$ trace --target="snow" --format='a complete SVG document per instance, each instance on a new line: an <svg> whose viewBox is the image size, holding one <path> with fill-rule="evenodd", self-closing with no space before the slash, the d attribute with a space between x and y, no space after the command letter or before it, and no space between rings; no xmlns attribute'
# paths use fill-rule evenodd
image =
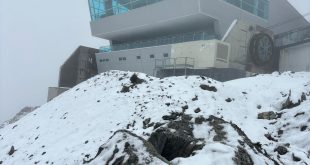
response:
<svg viewBox="0 0 310 165"><path fill-rule="evenodd" d="M180 77L173 77L162 79L151 77L139 72L138 77L147 81L137 85L127 93L120 92L123 85L131 85L130 78L133 72L110 71L92 78L80 84L27 115L15 123L6 126L0 130L0 163L9 164L83 164L83 160L88 153L91 158L95 156L99 147L107 143L115 131L122 129L128 130L147 140L152 132L154 127L143 129L143 119L151 118L151 122L160 122L165 123L162 117L172 112L182 112L182 106L188 105L186 112L194 118L201 116L207 117L211 115L219 117L236 124L243 130L252 142L260 142L265 150L272 154L271 157L278 160L283 164L293 164L292 154L302 159L299 163L304 162L309 164L310 140L310 113L309 109L310 103L309 99L305 100L298 106L291 109L280 109L290 93L291 100L296 104L303 93L310 95L310 73L303 72L295 73L286 72L281 74L277 73L256 76L222 83L208 78L202 78L198 76ZM233 159L240 137L229 124L222 124L227 135L227 142L223 143L212 141L215 133L208 124L194 125L194 137L205 139L205 146L193 156L186 158L175 158L171 163L178 164L233 164ZM281 118L270 120L257 119L258 113L272 111L282 114ZM277 153L273 151L276 146L290 144L288 153L277 158ZM270 161L248 149L254 163L259 164ZM216 92L207 91L200 88L201 83L218 88ZM268 133L277 138L277 142L269 140L263 135ZM107 161L106 154L92 163L101 163ZM12 156L7 155L13 145L16 150ZM277 137L279 128L283 130L283 135ZM302 126L307 126L306 131L300 131ZM198 108L202 109L198 114L193 111ZM300 111L305 114L296 116ZM199 100L192 100L196 95ZM232 102L226 102L229 97ZM165 103L170 103L169 107ZM140 146L139 142L135 142Z"/></svg>

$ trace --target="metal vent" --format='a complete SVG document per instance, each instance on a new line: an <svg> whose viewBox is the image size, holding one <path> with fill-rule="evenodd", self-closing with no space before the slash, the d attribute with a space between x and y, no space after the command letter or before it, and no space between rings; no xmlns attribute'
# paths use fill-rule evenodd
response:
<svg viewBox="0 0 310 165"><path fill-rule="evenodd" d="M218 43L217 46L217 59L219 59L223 60L228 61L228 51L229 49L227 45L220 43Z"/></svg>

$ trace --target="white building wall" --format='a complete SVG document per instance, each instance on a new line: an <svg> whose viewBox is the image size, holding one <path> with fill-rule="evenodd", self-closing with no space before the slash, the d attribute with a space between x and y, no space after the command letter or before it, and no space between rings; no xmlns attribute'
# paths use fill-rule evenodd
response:
<svg viewBox="0 0 310 165"><path fill-rule="evenodd" d="M171 57L174 58L178 58L187 57L194 58L194 67L195 69L216 68L228 68L229 48L229 44L215 40L210 40L208 41L198 41L190 42L175 44L172 45ZM228 51L227 54L226 59L217 59L218 49L217 51L218 45L219 43L223 44L228 47Z"/></svg>
<svg viewBox="0 0 310 165"><path fill-rule="evenodd" d="M282 51L281 49L280 55L279 70L280 72L289 71L296 71L294 72L303 71L310 71L310 43L307 43L300 45L283 49Z"/></svg>

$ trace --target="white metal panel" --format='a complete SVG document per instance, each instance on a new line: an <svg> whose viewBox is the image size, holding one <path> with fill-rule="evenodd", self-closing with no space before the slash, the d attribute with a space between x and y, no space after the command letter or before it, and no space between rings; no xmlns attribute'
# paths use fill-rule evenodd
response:
<svg viewBox="0 0 310 165"><path fill-rule="evenodd" d="M281 50L280 55L280 60L279 69L281 72L286 71L296 71L294 72L303 71L310 71L310 43L305 43L307 44L304 44L288 48Z"/></svg>

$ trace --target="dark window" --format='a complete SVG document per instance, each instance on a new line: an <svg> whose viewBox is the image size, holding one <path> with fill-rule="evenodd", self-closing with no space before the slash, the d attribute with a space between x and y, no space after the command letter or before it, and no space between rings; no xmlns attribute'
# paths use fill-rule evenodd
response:
<svg viewBox="0 0 310 165"><path fill-rule="evenodd" d="M100 59L100 62L103 62L104 60L105 59Z"/></svg>
<svg viewBox="0 0 310 165"><path fill-rule="evenodd" d="M122 61L124 59L121 57L119 57L119 61Z"/></svg>
<svg viewBox="0 0 310 165"><path fill-rule="evenodd" d="M106 59L107 63L109 60L110 59Z"/></svg>
<svg viewBox="0 0 310 165"><path fill-rule="evenodd" d="M164 53L163 55L164 57L168 57L168 53Z"/></svg>
<svg viewBox="0 0 310 165"><path fill-rule="evenodd" d="M154 58L154 57L153 53L151 56L150 54L150 58Z"/></svg>
<svg viewBox="0 0 310 165"><path fill-rule="evenodd" d="M141 59L141 56L136 56L137 59Z"/></svg>
<svg viewBox="0 0 310 165"><path fill-rule="evenodd" d="M126 59L126 57L123 57L124 62Z"/></svg>

